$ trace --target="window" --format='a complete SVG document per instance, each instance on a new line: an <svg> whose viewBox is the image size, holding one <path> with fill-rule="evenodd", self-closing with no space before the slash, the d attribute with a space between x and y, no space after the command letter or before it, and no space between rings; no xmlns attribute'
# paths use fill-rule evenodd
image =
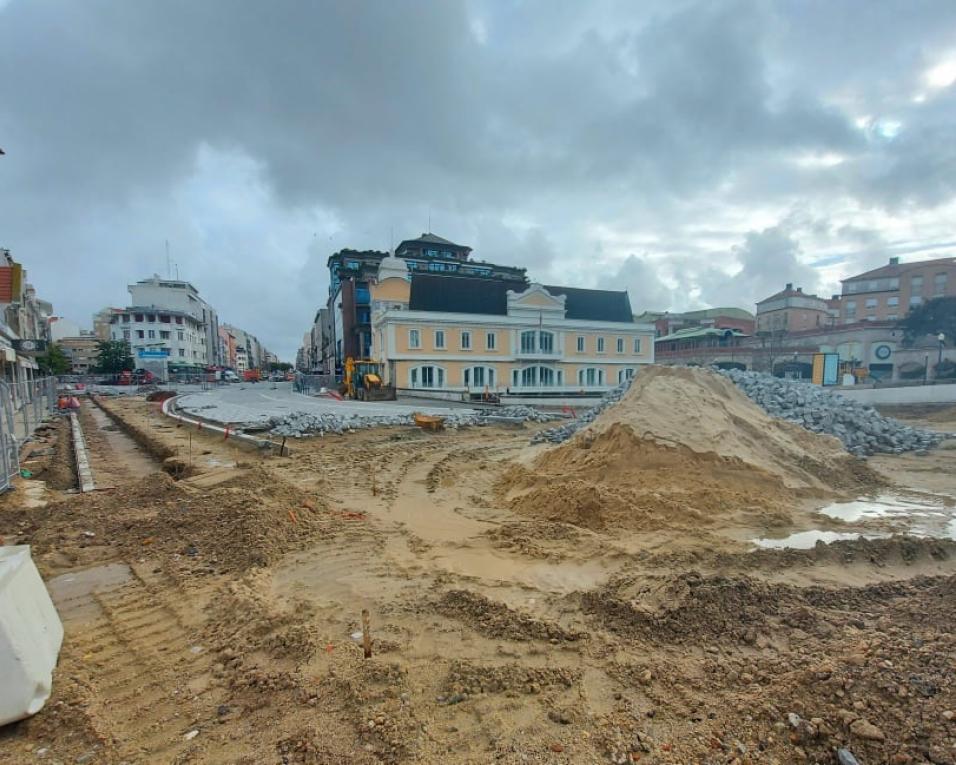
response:
<svg viewBox="0 0 956 765"><path fill-rule="evenodd" d="M408 344L410 349L420 349L421 345L420 330L416 329L410 329L408 337Z"/></svg>
<svg viewBox="0 0 956 765"><path fill-rule="evenodd" d="M533 353L535 350L535 337L536 333L533 331L525 331L521 333L520 339L521 351L523 353Z"/></svg>
<svg viewBox="0 0 956 765"><path fill-rule="evenodd" d="M461 349L466 350L471 350L471 331L461 331Z"/></svg>
<svg viewBox="0 0 956 765"><path fill-rule="evenodd" d="M142 339L146 336L143 330L138 330L136 332L137 334L137 338Z"/></svg>
<svg viewBox="0 0 956 765"><path fill-rule="evenodd" d="M577 336L577 342L576 349L578 353L585 353L585 336Z"/></svg>
<svg viewBox="0 0 956 765"><path fill-rule="evenodd" d="M167 331L160 331L160 338L166 340L170 339L171 335L171 332Z"/></svg>
<svg viewBox="0 0 956 765"><path fill-rule="evenodd" d="M125 323L129 323L130 321L130 316L127 314L123 314L122 317L122 322Z"/></svg>
<svg viewBox="0 0 956 765"><path fill-rule="evenodd" d="M130 337L130 330L128 329L124 329L122 330L123 336L124 341L129 341Z"/></svg>
<svg viewBox="0 0 956 765"><path fill-rule="evenodd" d="M554 338L553 333L541 331L539 334L539 353L553 353L554 345Z"/></svg>
<svg viewBox="0 0 956 765"><path fill-rule="evenodd" d="M143 322L144 318L144 314L138 313L134 315L134 318L136 322Z"/></svg>
<svg viewBox="0 0 956 765"><path fill-rule="evenodd" d="M597 352L602 354L605 350L605 339L602 337L597 337Z"/></svg>
<svg viewBox="0 0 956 765"><path fill-rule="evenodd" d="M155 323L157 317L153 314L147 314L146 318L147 322L151 323Z"/></svg>
<svg viewBox="0 0 956 765"><path fill-rule="evenodd" d="M641 338L635 337L633 340L633 354L641 354Z"/></svg>
<svg viewBox="0 0 956 765"><path fill-rule="evenodd" d="M491 387L495 386L495 372L493 368L488 367L476 366L477 367L465 368L463 375L464 383L465 387L482 388L486 386Z"/></svg>
<svg viewBox="0 0 956 765"><path fill-rule="evenodd" d="M177 336L179 341L183 341L184 339L184 332L180 330L181 331L177 331Z"/></svg>
<svg viewBox="0 0 956 765"><path fill-rule="evenodd" d="M178 352L180 357L185 357L185 349L181 348L177 350L179 351Z"/></svg>
<svg viewBox="0 0 956 765"><path fill-rule="evenodd" d="M582 386L599 386L604 384L604 369L590 367L578 370L578 384Z"/></svg>
<svg viewBox="0 0 956 765"><path fill-rule="evenodd" d="M911 291L914 293L921 293L923 288L923 276L913 276L911 279Z"/></svg>
<svg viewBox="0 0 956 765"><path fill-rule="evenodd" d="M879 285L878 281L874 280L869 282L869 290L871 291L875 291L879 289Z"/></svg>
<svg viewBox="0 0 956 765"><path fill-rule="evenodd" d="M445 349L445 334L444 330L435 330L434 337L434 347L437 349Z"/></svg>
<svg viewBox="0 0 956 765"><path fill-rule="evenodd" d="M155 330L150 329L149 331L148 329L148 338L153 339L155 339Z"/></svg>
<svg viewBox="0 0 956 765"><path fill-rule="evenodd" d="M899 278L892 278L890 279L889 280L889 288L892 289L898 289L899 287Z"/></svg>
<svg viewBox="0 0 956 765"><path fill-rule="evenodd" d="M867 298L865 302L865 308L873 308L877 307L878 302L876 298Z"/></svg>
<svg viewBox="0 0 956 765"><path fill-rule="evenodd" d="M893 297L887 297L887 307L894 307L899 305L899 299L898 295Z"/></svg>
<svg viewBox="0 0 956 765"><path fill-rule="evenodd" d="M623 355L625 345L624 338L618 337L616 343L616 352Z"/></svg>
<svg viewBox="0 0 956 765"><path fill-rule="evenodd" d="M909 305L912 307L918 306L922 304L922 296L918 295L912 295L909 300Z"/></svg>
<svg viewBox="0 0 956 765"><path fill-rule="evenodd" d="M439 388L444 387L444 369L433 366L421 366L410 370L410 386L413 388Z"/></svg>
<svg viewBox="0 0 956 765"><path fill-rule="evenodd" d="M183 325L183 317L179 316L175 316L175 323L179 325Z"/></svg>
<svg viewBox="0 0 956 765"><path fill-rule="evenodd" d="M622 383L626 380L632 379L634 375L635 370L632 368L624 368L618 371L618 384Z"/></svg>
<svg viewBox="0 0 956 765"><path fill-rule="evenodd" d="M889 321L894 321L898 320L898 315L896 314L890 314L892 315L887 315L886 319Z"/></svg>
<svg viewBox="0 0 956 765"><path fill-rule="evenodd" d="M496 332L488 332L486 335L486 350L496 350Z"/></svg>
<svg viewBox="0 0 956 765"><path fill-rule="evenodd" d="M846 319L854 319L856 316L856 301L848 301L846 304Z"/></svg>
<svg viewBox="0 0 956 765"><path fill-rule="evenodd" d="M160 315L159 318L160 323L170 323L171 320L169 315Z"/></svg>
<svg viewBox="0 0 956 765"><path fill-rule="evenodd" d="M514 385L526 388L543 387L553 387L557 385L561 385L563 381L563 373L559 370L555 370L550 367L534 366L518 370L514 370L512 377Z"/></svg>
<svg viewBox="0 0 956 765"><path fill-rule="evenodd" d="M946 290L947 274L944 273L934 275L934 295L938 296L940 295L944 295Z"/></svg>

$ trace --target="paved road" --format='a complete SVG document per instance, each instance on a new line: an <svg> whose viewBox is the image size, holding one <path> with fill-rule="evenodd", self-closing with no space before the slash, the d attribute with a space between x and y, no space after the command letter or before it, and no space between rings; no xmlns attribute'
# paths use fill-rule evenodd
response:
<svg viewBox="0 0 956 765"><path fill-rule="evenodd" d="M340 401L332 398L308 396L294 392L291 383L267 383L235 384L219 387L208 391L188 394L177 399L177 407L182 411L222 423L233 424L260 425L274 417L296 412L303 412L319 414L331 413L345 416L356 415L367 417L392 417L418 411L437 414L448 414L453 408L460 413L462 409L460 405L411 400L407 399L402 402L368 402Z"/></svg>

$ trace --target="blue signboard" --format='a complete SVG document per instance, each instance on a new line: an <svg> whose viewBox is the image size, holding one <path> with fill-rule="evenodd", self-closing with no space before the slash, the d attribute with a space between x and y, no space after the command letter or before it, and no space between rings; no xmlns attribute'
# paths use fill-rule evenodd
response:
<svg viewBox="0 0 956 765"><path fill-rule="evenodd" d="M141 359L154 359L165 358L169 356L169 349L165 348L137 348L137 357Z"/></svg>
<svg viewBox="0 0 956 765"><path fill-rule="evenodd" d="M839 381L839 354L824 354L823 375L823 385L836 385Z"/></svg>

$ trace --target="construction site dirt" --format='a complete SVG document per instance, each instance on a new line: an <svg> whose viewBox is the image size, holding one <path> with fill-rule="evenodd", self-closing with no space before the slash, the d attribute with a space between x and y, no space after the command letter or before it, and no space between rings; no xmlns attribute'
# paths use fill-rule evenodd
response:
<svg viewBox="0 0 956 765"><path fill-rule="evenodd" d="M66 628L52 697L36 716L0 729L1 763L799 763L956 763L956 542L950 540L956 500L956 451L953 440L928 453L855 459L834 440L770 418L725 380L697 372L653 375L563 445L528 445L538 424L426 432L409 426L297 441L292 455L280 457L169 419L144 398L120 397L100 402L108 417L85 401L80 415L98 488L83 495L66 490L62 462L72 459L55 430L41 472L0 498L0 533L8 544L29 544ZM956 431L956 412L949 410L920 422L939 431ZM869 512L865 504L900 499L913 514ZM672 418L681 396L696 404ZM801 533L809 543L774 546Z"/></svg>

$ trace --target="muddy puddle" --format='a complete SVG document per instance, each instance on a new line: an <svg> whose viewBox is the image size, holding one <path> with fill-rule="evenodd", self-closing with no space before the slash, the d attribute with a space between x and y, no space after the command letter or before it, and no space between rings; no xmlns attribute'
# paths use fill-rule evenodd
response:
<svg viewBox="0 0 956 765"><path fill-rule="evenodd" d="M950 496L921 493L886 493L871 497L862 497L855 500L833 503L817 510L819 514L846 524L854 530L840 531L814 529L797 532L783 537L765 537L749 540L761 548L778 548L809 549L817 544L857 538L876 539L898 534L944 539L956 539L956 506Z"/></svg>

